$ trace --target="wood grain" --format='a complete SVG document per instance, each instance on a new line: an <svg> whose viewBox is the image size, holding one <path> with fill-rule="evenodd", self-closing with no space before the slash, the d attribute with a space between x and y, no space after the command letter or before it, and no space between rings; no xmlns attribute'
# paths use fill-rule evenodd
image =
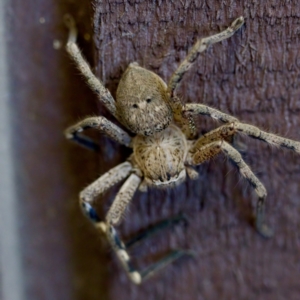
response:
<svg viewBox="0 0 300 300"><path fill-rule="evenodd" d="M276 233L273 239L264 240L252 229L251 218L256 196L231 163L221 156L197 168L200 174L198 181L189 181L174 190L159 191L151 190L148 194L136 193L129 213L119 228L125 238L165 218L184 212L190 222L188 226L180 225L159 234L133 249L130 253L139 267L145 266L174 248L193 249L196 257L181 259L141 286L131 284L110 249L106 247L92 226L81 214L78 204L78 193L101 174L125 160L131 152L116 143L96 134L102 146L99 154L92 153L64 140L63 130L86 116L102 115L114 121L88 89L62 47L68 35L62 20L65 13L72 13L78 22L80 47L97 74L114 95L120 77L130 62L136 61L168 80L197 38L218 32L226 27L238 16L243 15L246 20L245 26L229 40L213 46L200 58L184 79L180 92L183 101L203 103L219 109L266 130L300 140L299 130L300 120L299 53L300 45L299 34L300 14L298 1L278 0L210 1L112 0L94 1L50 0L21 2L13 0L6 6L8 78L11 92L11 137L15 171L14 183L17 195L16 221L21 245L20 253L24 283L24 299L128 300L227 299L299 299L300 289L300 220L300 186L300 157L291 152L270 147L249 138L238 139L248 147L242 155L268 189L267 220ZM120 186L99 199L99 211L104 215ZM200 134L219 125L200 116L196 121ZM11 267L3 265L1 271Z"/></svg>
<svg viewBox="0 0 300 300"><path fill-rule="evenodd" d="M120 228L125 237L160 220L182 212L188 216L189 224L187 228L180 226L162 233L135 249L132 254L139 266L145 266L172 248L190 248L197 254L194 259L182 259L138 288L130 283L114 259L109 265L110 299L146 299L298 299L300 291L299 236L300 190L300 157L288 151L272 148L249 138L240 138L247 148L242 155L268 189L267 208L267 220L275 232L274 238L265 241L251 227L251 218L256 197L251 188L238 174L232 164L221 156L214 160L199 167L200 177L196 182L189 181L174 190L162 191L151 190L148 194L137 193L129 213ZM300 107L299 66L299 39L298 32L300 12L296 1L241 1L237 2L223 1L95 1L94 26L94 37L96 48L96 72L114 95L120 77L130 62L136 61L141 65L155 72L167 81L180 62L185 56L197 38L216 33L225 28L238 16L243 15L246 21L245 26L229 40L213 46L200 58L185 78L179 92L184 102L204 103L236 116L242 121L257 125L264 129L295 139L300 139L298 128L300 124L299 111ZM101 173L124 160L128 154L123 147L116 144L102 152L106 153L100 168ZM219 125L203 117L198 117L197 124L200 134ZM108 209L113 193L106 196L104 210ZM100 107L100 113L109 117L104 108Z"/></svg>

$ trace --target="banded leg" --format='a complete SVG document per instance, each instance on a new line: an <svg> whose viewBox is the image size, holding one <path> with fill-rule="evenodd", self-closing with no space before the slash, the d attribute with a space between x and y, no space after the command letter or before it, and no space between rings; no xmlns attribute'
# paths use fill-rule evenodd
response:
<svg viewBox="0 0 300 300"><path fill-rule="evenodd" d="M243 152L248 148L245 144L240 142L235 134L237 131L235 122L228 124L219 127L214 130L208 132L203 135L199 138L191 149L190 152L196 152L198 148L203 146L206 144L216 141L224 140L234 146L234 148L238 150L239 152Z"/></svg>
<svg viewBox="0 0 300 300"><path fill-rule="evenodd" d="M214 130L208 132L199 138L194 144L191 148L190 152L193 153L197 152L200 148L207 144L209 144L213 142L222 140L226 140L237 132L236 128L235 123L230 123L232 124L227 124L219 127Z"/></svg>
<svg viewBox="0 0 300 300"><path fill-rule="evenodd" d="M92 220L96 228L106 235L108 241L112 248L116 254L131 281L136 284L141 284L145 280L152 276L156 273L176 260L181 257L185 255L192 255L191 251L179 250L174 250L160 260L141 271L138 271L133 265L129 254L127 248L114 227L106 223L100 221L96 221ZM95 214L95 212L91 206L92 213L90 214Z"/></svg>
<svg viewBox="0 0 300 300"><path fill-rule="evenodd" d="M240 173L253 187L255 191L258 196L258 200L256 208L256 212L255 225L258 232L264 237L268 237L272 236L272 232L265 223L265 201L267 194L266 190L264 186L260 181L254 174L249 167L244 161L240 153L235 149L231 145L224 141L217 141L203 146L203 149L199 148L197 152L192 155L190 162L194 164L199 164L203 162L205 157L201 154L202 152L210 154L210 158L214 155L218 154L222 151L233 161L238 168Z"/></svg>
<svg viewBox="0 0 300 300"><path fill-rule="evenodd" d="M134 194L138 188L141 182L141 178L135 174L131 174L121 188L113 202L106 216L106 222L107 224L116 225L120 223L121 219L124 215L125 211L132 199Z"/></svg>
<svg viewBox="0 0 300 300"><path fill-rule="evenodd" d="M186 159L188 164L193 166L202 164L204 162L208 160L209 160L217 155L221 152L221 146L220 148L221 141L217 141L217 142L210 143L202 146L198 148L192 148L192 149L188 154L187 159Z"/></svg>
<svg viewBox="0 0 300 300"><path fill-rule="evenodd" d="M187 104L183 107L182 112L183 116L188 117L188 116L192 117L192 115L196 115L197 114L211 117L211 118L215 119L224 123L228 123L239 122L237 121L239 120L232 116L222 112L218 110L202 104L191 103L193 104ZM246 147L245 146L245 145L237 141L234 135L230 135L225 139L236 147L234 148L240 149L238 150L244 151Z"/></svg>
<svg viewBox="0 0 300 300"><path fill-rule="evenodd" d="M119 143L128 147L131 147L131 137L122 129L113 123L108 120L104 117L100 116L101 117L91 117L87 118L72 126L65 130L65 134L66 138L72 140L77 143L91 150L99 150L99 145L87 137L79 134L85 130L92 128L96 129L105 134L111 138Z"/></svg>
<svg viewBox="0 0 300 300"><path fill-rule="evenodd" d="M234 117L230 115L224 113L218 110L202 104L192 103L190 104L186 104L183 108L183 114L186 115L201 115L208 116L224 123L237 122L238 120Z"/></svg>
<svg viewBox="0 0 300 300"><path fill-rule="evenodd" d="M64 18L65 23L69 30L69 36L68 41L66 47L66 51L67 51L86 81L90 88L98 95L99 99L105 106L109 110L111 114L117 118L116 114L116 110L115 101L109 91L105 88L103 84L93 73L89 65L86 61L78 47L76 43L77 37L77 30L75 22L72 16L68 15L65 15Z"/></svg>
<svg viewBox="0 0 300 300"><path fill-rule="evenodd" d="M194 120L192 115L183 113L184 106L183 106L180 98L178 97L173 97L173 98L170 104L173 112L173 117L175 122L179 127L188 139L192 140L196 137L197 133Z"/></svg>
<svg viewBox="0 0 300 300"><path fill-rule="evenodd" d="M175 95L175 90L179 85L184 75L196 60L200 53L206 50L209 45L219 42L232 36L244 23L244 17L239 17L232 23L230 27L218 34L213 35L205 38L199 39L190 51L185 59L178 68L173 74L168 84L168 91L172 99Z"/></svg>
<svg viewBox="0 0 300 300"><path fill-rule="evenodd" d="M89 208L85 209L85 205L91 203L99 196L109 189L111 187L115 185L128 176L132 170L132 166L129 162L125 162L113 168L84 189L81 192L79 196L81 205L84 211L87 213L89 212ZM92 219L90 215L87 216Z"/></svg>
<svg viewBox="0 0 300 300"><path fill-rule="evenodd" d="M273 134L263 131L260 129L252 125L241 123L236 123L235 126L237 131L241 133L245 134L253 138L258 139L267 143L273 145L288 149L296 152L300 154L300 142L289 139Z"/></svg>
<svg viewBox="0 0 300 300"><path fill-rule="evenodd" d="M161 269L180 257L187 254L187 252L182 250L175 250L141 272L137 271L132 264L127 248L119 236L112 223L118 223L132 197L138 186L141 180L136 174L132 174L123 185L106 217L106 222L101 221L97 213L86 199L82 203L83 209L88 217L97 229L104 233L107 239L127 273L129 277L135 284L139 284L144 280L151 276Z"/></svg>
<svg viewBox="0 0 300 300"><path fill-rule="evenodd" d="M186 109L193 106L196 109L189 109L196 113L197 109L202 106L208 109L207 112L212 111L214 115L213 117L224 122L231 122L231 124L227 124L220 127L207 133L197 140L197 141L191 149L191 152L195 152L201 146L214 141L222 139L226 139L227 137L232 136L236 133L241 133L253 138L258 139L272 145L288 149L296 152L300 154L300 142L282 137L271 133L266 132L262 130L255 126L239 122L235 119L232 123L231 118L234 119L234 118L228 115L222 113L218 111L202 105L196 104L186 104ZM207 115L211 115L211 113L202 113Z"/></svg>

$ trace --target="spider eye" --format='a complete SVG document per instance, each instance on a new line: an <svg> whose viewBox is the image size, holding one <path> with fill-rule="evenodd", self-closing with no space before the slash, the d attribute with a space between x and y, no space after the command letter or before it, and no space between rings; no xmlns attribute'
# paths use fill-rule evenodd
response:
<svg viewBox="0 0 300 300"><path fill-rule="evenodd" d="M138 108L138 105L137 104L133 104L132 107L134 108Z"/></svg>
<svg viewBox="0 0 300 300"><path fill-rule="evenodd" d="M146 101L148 103L149 103L153 100L151 98L147 98Z"/></svg>

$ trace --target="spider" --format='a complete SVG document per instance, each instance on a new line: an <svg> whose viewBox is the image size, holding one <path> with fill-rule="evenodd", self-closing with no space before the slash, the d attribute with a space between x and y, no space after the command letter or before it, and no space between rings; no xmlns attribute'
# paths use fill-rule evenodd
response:
<svg viewBox="0 0 300 300"><path fill-rule="evenodd" d="M95 77L76 44L77 31L74 19L67 14L64 21L69 29L69 36L66 49L69 54L91 89L98 95L99 99L114 117L130 131L133 137L116 125L102 116L96 117L89 117L69 128L64 132L67 138L84 146L93 149L97 149L97 144L80 133L87 129L93 128L98 130L123 145L132 149L132 153L126 161L113 168L81 191L79 197L82 210L98 230L105 235L129 277L134 283L139 284L155 272L183 255L188 254L182 250L176 250L143 271L139 271L133 267L128 251L129 245L124 243L121 239L115 228L120 222L137 189L146 191L148 187L165 188L173 187L183 182L187 176L192 179L196 179L198 174L194 167L222 153L229 157L239 170L240 174L247 180L254 189L258 197L255 218L255 226L258 232L264 237L270 237L273 233L265 223L264 210L267 192L264 186L244 161L240 153L228 141L237 133L241 133L273 145L290 149L300 154L300 143L292 140L263 131L254 126L243 123L234 117L203 104L188 104L182 105L180 100L176 94L176 90L187 72L200 54L212 44L219 42L232 36L245 23L242 16L233 21L227 29L217 34L197 40L195 44L173 74L167 84L156 74L140 66L135 62L131 63L122 76L117 89L115 101L110 93L99 79ZM103 221L91 205L97 197L122 180L126 180L117 194ZM201 115L211 117L225 124L203 135L196 139L196 130L193 119L193 115Z"/></svg>

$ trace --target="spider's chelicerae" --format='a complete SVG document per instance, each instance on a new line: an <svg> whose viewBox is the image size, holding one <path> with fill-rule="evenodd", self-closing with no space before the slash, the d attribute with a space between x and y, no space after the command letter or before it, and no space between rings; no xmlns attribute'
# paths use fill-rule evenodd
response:
<svg viewBox="0 0 300 300"><path fill-rule="evenodd" d="M180 84L184 75L193 64L201 52L205 51L210 45L231 37L244 23L243 17L239 17L225 30L220 33L198 40L175 72L167 84L156 74L139 66L137 62L131 63L123 75L118 86L115 100L99 79L95 77L76 44L77 31L73 18L68 15L65 20L70 32L66 48L71 57L92 90L98 95L99 99L115 118L129 130L134 136L132 137L126 132L102 116L87 118L66 130L66 137L82 145L93 149L97 147L96 143L79 133L90 128L95 128L125 146L132 148L133 152L126 161L115 167L88 186L80 194L80 203L84 212L93 223L97 229L104 233L130 278L134 283L138 284L159 269L186 253L185 251L175 251L140 273L132 266L126 245L121 240L115 229L115 225L119 224L125 211L137 189L146 191L148 187L172 187L184 181L188 175L192 180L198 176L193 167L222 153L229 157L235 164L244 178L252 185L258 197L255 219L255 227L260 234L265 237L271 236L271 231L264 223L264 209L267 192L264 186L243 160L241 154L227 141L238 132L274 145L290 149L300 154L300 143L289 139L265 132L254 126L242 123L234 117L202 104L188 104L182 105L176 94L176 90ZM126 178L126 180L114 200L104 220L100 219L92 204L96 197ZM220 121L225 124L203 135L195 140L196 132L193 120L193 115L201 115L210 117Z"/></svg>

